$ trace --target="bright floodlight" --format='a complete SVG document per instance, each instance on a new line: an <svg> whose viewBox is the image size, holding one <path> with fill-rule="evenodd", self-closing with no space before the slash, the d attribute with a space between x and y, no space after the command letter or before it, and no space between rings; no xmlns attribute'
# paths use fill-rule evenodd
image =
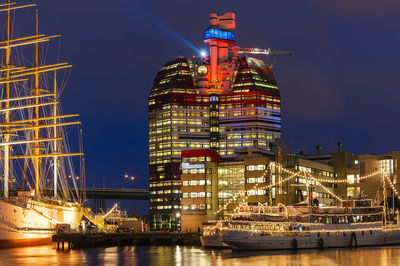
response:
<svg viewBox="0 0 400 266"><path fill-rule="evenodd" d="M201 57L205 57L207 55L206 51L202 50L204 51L201 51Z"/></svg>

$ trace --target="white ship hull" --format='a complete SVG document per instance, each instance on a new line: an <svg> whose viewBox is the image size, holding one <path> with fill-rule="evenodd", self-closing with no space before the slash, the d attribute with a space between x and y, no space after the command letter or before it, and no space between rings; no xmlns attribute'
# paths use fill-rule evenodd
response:
<svg viewBox="0 0 400 266"><path fill-rule="evenodd" d="M226 244L222 242L222 236L218 235L204 235L200 237L200 238L202 246L208 248L228 248L230 247Z"/></svg>
<svg viewBox="0 0 400 266"><path fill-rule="evenodd" d="M73 230L78 228L83 214L83 209L81 205L64 202L47 202L35 200L28 198L21 198L8 201L0 200L0 247L7 247L22 246L42 244L47 244L51 243L51 237L55 232L56 228L56 224L69 224Z"/></svg>
<svg viewBox="0 0 400 266"><path fill-rule="evenodd" d="M324 232L319 234L315 233L283 236L259 235L253 236L246 232L230 232L226 235L224 235L222 241L234 249L247 250L269 250L292 249L305 249L328 248L333 248L357 246L370 246L389 245L400 244L400 229L387 231L374 229L374 230L347 232L328 233Z"/></svg>

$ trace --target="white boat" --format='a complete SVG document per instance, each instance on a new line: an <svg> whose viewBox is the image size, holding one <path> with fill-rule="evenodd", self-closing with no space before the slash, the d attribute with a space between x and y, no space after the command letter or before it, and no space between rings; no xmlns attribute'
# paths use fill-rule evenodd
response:
<svg viewBox="0 0 400 266"><path fill-rule="evenodd" d="M244 221L233 221L226 224L227 226L221 229L222 241L234 249L247 250L265 250L298 249L361 246L368 246L400 244L400 228L396 225L384 225L384 214L382 206L372 206L372 200L349 200L345 202L347 207L300 207L295 209L299 212L295 215L289 215L288 220L284 222Z"/></svg>
<svg viewBox="0 0 400 266"><path fill-rule="evenodd" d="M143 221L138 219L135 217L129 217L126 210L121 210L118 203L115 203L111 209L105 213L99 214L104 219L105 225L107 229L113 232L143 232Z"/></svg>
<svg viewBox="0 0 400 266"><path fill-rule="evenodd" d="M222 240L222 233L221 229L226 227L225 221L221 220L222 221L217 221L208 223L204 228L203 226L203 234L200 238L201 243L203 247L210 248L230 248L229 245L223 243Z"/></svg>
<svg viewBox="0 0 400 266"><path fill-rule="evenodd" d="M282 203L277 206L268 206L267 204L263 204L259 203L258 206L249 206L245 203L240 205L237 213L227 214L227 219L225 220L216 221L207 223L203 228L203 234L200 238L202 246L208 248L230 248L230 246L222 242L222 233L224 232L222 229L227 227L228 225L244 221L274 221L272 222L284 221L288 216L288 212L287 208Z"/></svg>
<svg viewBox="0 0 400 266"><path fill-rule="evenodd" d="M0 194L0 247L41 244L49 243L58 225L63 225L72 230L78 229L83 215L87 215L88 209L82 206L83 196L77 189L84 187L84 171L81 171L81 178L75 175L73 164L78 160L83 167L83 152L71 153L71 145L65 137L67 132L65 126L70 134L74 128L79 135L81 131L76 127L81 121L65 121L79 115L62 115L59 104L60 96L65 84L65 80L57 79L57 73L64 69L72 66L66 63L45 64L46 53L41 55L40 51L47 53L48 46L42 43L48 43L59 35L48 36L39 32L38 15L36 10L36 23L21 25L28 26L32 33L27 36L15 36L15 32L29 32L26 28L14 30L14 13L26 8L32 10L31 14L27 11L23 14L35 17L34 4L19 5L9 0L0 5L0 15L5 15L4 40L0 41L0 49L2 53L2 59L0 67L0 141L1 154L0 171L0 179L3 188ZM33 54L34 61L30 58Z"/></svg>

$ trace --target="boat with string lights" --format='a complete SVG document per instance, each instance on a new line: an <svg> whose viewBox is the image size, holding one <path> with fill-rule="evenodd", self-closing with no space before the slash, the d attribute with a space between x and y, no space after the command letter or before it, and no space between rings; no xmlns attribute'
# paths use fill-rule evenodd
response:
<svg viewBox="0 0 400 266"><path fill-rule="evenodd" d="M259 203L258 206L250 206L246 203L244 203L239 205L238 211L235 213L227 215L227 219L223 220L215 221L208 222L203 228L203 234L200 238L202 246L208 248L229 248L229 245L222 242L222 235L223 229L229 228L244 221L260 221L277 222L281 222L286 220L288 216L288 208L282 204L278 204L278 206L268 206L267 204L263 204Z"/></svg>
<svg viewBox="0 0 400 266"><path fill-rule="evenodd" d="M246 250L302 249L340 247L367 246L400 244L400 226L391 224L385 224L386 219L383 206L372 206L372 200L368 199L354 199L350 200L344 200L341 207L321 207L313 206L287 207L287 216L284 222L276 222L257 220L226 221L224 227L219 229L220 235L223 243L235 249Z"/></svg>
<svg viewBox="0 0 400 266"><path fill-rule="evenodd" d="M205 227L202 239L203 247L224 247L228 246L234 249L257 250L296 249L338 247L386 245L400 244L400 228L399 224L400 218L398 213L391 212L388 203L386 187L389 185L396 197L400 199L400 195L385 171L380 170L358 178L362 180L380 175L383 195L382 202L376 200L374 205L373 200L364 198L362 194L357 198L342 199L322 183L344 183L348 180L335 180L321 179L303 171L291 171L276 163L270 163L280 168L282 172L286 172L289 176L265 186L261 189L269 189L278 184L297 177L305 178L308 184L320 186L338 202L341 206L328 206L321 204L309 192L309 199L290 206L286 206L280 203L276 206L268 206L267 203L249 206L241 203L236 209L236 214L227 214L223 220ZM243 202L247 199L243 198Z"/></svg>
<svg viewBox="0 0 400 266"><path fill-rule="evenodd" d="M76 118L77 114L63 115L59 102L60 96L65 84L65 79L56 78L59 71L72 67L67 63L46 64L45 59L50 55L48 43L59 35L49 36L39 33L38 11L32 10L31 16L35 23L26 25L33 25L30 36L16 36L15 32L28 32L29 29L15 28L15 20L20 17L16 13L22 9L30 9L37 4L18 5L8 0L0 6L0 14L5 16L5 39L0 42L0 48L3 53L0 72L1 100L0 98L1 161L0 165L3 187L0 198L0 247L7 247L51 243L51 238L59 224L70 230L78 229L83 216L93 220L88 213L89 209L82 206L83 195L78 192L78 187L84 187L84 167L80 171L80 178L75 173L74 162L83 166L83 151L73 153L71 145L65 135L77 132L80 150L81 131L79 127L80 121L66 121L67 119ZM26 12L24 16L29 16L29 12ZM30 60L31 55L34 60Z"/></svg>

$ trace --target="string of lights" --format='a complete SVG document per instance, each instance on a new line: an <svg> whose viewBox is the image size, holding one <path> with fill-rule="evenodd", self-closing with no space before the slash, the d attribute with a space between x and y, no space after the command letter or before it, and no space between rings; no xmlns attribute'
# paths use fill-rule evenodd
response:
<svg viewBox="0 0 400 266"><path fill-rule="evenodd" d="M394 192L398 199L400 200L400 196L398 191L395 187L394 184L393 184L388 176L389 175L384 175L384 177L389 184L391 188Z"/></svg>
<svg viewBox="0 0 400 266"><path fill-rule="evenodd" d="M335 180L329 179L323 179L315 177L315 175L311 173L303 171L297 171L295 172L286 168L281 164L274 162L270 162L266 170L265 169L262 175L262 178L267 177L268 171L272 171L272 168L275 166L277 171L281 171L291 175L278 181L264 186L259 187L259 183L256 183L252 189L253 190L267 190L290 180L296 177L303 177L304 179L314 181L318 187L320 187L327 193L333 197L337 200L342 203L344 199L342 199L332 191L321 183L348 183L348 179L339 179ZM219 208L215 214L219 214L220 212L224 210L237 199L240 198L242 199L242 204L246 202L249 195L247 190L241 190L235 194L220 208ZM367 175L357 178L358 181L364 180L375 176L379 174L379 171L376 171ZM400 200L400 195L389 180L389 183L396 193L396 194ZM238 205L235 209L239 209ZM305 185L309 185L308 183Z"/></svg>
<svg viewBox="0 0 400 266"><path fill-rule="evenodd" d="M322 184L322 183L318 181L310 175L308 174L305 175L307 176L312 180L316 182L317 184L318 185L326 192L332 196L336 199L341 203L343 202L343 200L329 189Z"/></svg>
<svg viewBox="0 0 400 266"><path fill-rule="evenodd" d="M327 188L320 182L315 178L310 175L312 174L305 172L299 172L301 173L300 175L306 179L308 180L312 179L311 180L315 181L318 186L319 186L326 192L332 196L336 199L341 202L343 202L343 200L330 190ZM279 167L282 171L292 175L296 174L296 173L283 167L279 164L278 165L278 169Z"/></svg>

